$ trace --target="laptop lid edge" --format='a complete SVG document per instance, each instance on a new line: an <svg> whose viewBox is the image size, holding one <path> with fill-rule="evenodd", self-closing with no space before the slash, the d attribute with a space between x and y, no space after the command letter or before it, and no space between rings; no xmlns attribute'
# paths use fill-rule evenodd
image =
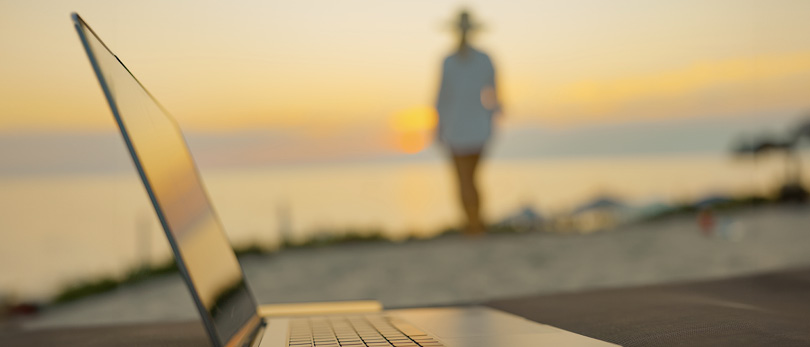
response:
<svg viewBox="0 0 810 347"><path fill-rule="evenodd" d="M81 26L89 30L110 54L114 56L123 67L129 72L125 65L106 45L86 22L82 19L78 13L72 12L71 18L86 53L122 136L141 180L147 192L154 209L168 240L181 276L189 289L196 307L200 313L204 325L211 341L216 345L220 344L221 339L214 323L207 318L208 313L200 297L183 260L178 246L175 241L162 209L158 202L135 149L119 112L117 105L85 34ZM225 347L244 345L245 337L250 337L249 341L254 339L264 321L258 314L258 305L253 294L248 285L243 271L242 275L243 280L256 309L256 311L227 342ZM145 87L130 73L130 74L159 107L163 108Z"/></svg>

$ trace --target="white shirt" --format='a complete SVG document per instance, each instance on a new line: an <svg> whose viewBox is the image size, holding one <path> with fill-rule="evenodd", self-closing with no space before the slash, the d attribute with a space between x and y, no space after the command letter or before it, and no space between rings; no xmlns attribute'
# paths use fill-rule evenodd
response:
<svg viewBox="0 0 810 347"><path fill-rule="evenodd" d="M441 82L436 107L439 117L438 140L449 147L454 154L468 154L479 153L492 135L492 116L499 108L495 95L495 84L494 69L490 59L485 53L469 47L465 55L455 53L444 59Z"/></svg>

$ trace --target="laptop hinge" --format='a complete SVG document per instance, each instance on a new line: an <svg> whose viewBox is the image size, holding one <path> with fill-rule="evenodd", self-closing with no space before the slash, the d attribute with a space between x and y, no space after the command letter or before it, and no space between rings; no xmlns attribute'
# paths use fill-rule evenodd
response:
<svg viewBox="0 0 810 347"><path fill-rule="evenodd" d="M266 328L266 322L261 324L254 334L255 334L250 345L250 347L258 347L260 344L264 335L264 332Z"/></svg>
<svg viewBox="0 0 810 347"><path fill-rule="evenodd" d="M243 347L247 345L254 339L257 331L264 327L265 324L263 319L256 315L254 315L234 334L226 344L225 347Z"/></svg>

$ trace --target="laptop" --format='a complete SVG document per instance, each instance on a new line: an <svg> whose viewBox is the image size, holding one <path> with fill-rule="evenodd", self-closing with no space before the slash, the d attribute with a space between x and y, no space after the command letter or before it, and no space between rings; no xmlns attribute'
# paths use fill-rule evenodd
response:
<svg viewBox="0 0 810 347"><path fill-rule="evenodd" d="M453 307L386 310L377 301L357 301L267 305L258 305L202 183L198 170L177 123L77 13L72 13L72 19L96 76L170 245L180 272L189 290L213 346L307 347L370 346L492 347L505 346L610 346L614 345L521 318L501 311L484 307Z"/></svg>

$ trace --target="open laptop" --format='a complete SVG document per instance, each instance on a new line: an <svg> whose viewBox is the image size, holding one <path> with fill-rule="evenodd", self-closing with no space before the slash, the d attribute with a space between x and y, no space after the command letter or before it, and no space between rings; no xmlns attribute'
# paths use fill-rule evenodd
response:
<svg viewBox="0 0 810 347"><path fill-rule="evenodd" d="M73 22L136 167L171 246L180 272L189 289L213 346L313 347L362 346L449 346L487 347L510 346L613 346L606 343L485 307L462 307L385 310L376 301L363 301L274 305L258 305L203 186L198 171L179 127L169 114L77 14L72 13Z"/></svg>

